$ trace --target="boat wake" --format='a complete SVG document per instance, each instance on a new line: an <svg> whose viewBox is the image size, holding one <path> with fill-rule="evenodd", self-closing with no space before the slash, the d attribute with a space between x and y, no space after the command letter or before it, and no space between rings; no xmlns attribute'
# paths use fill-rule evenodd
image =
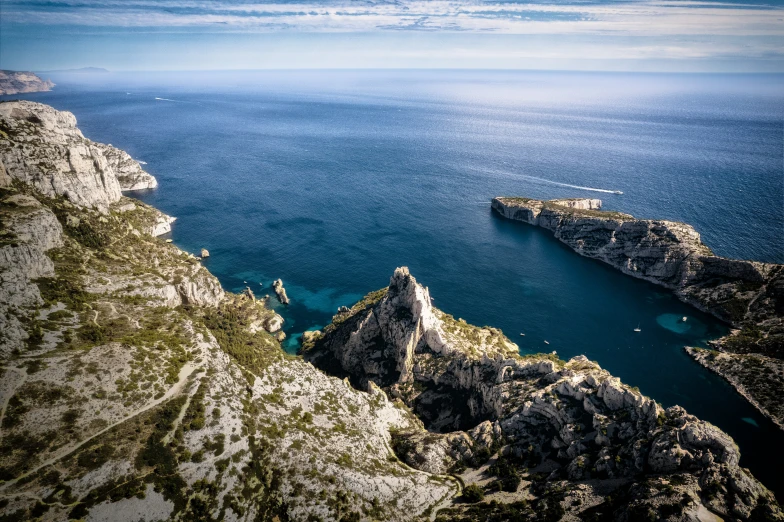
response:
<svg viewBox="0 0 784 522"><path fill-rule="evenodd" d="M553 181L533 176L525 175L520 175L521 177L532 180L537 181L543 182L554 185L588 191L613 194L622 195L623 191L589 187L581 186L570 184Z"/></svg>
<svg viewBox="0 0 784 522"><path fill-rule="evenodd" d="M167 98L155 97L155 100L166 101L174 102L178 102L178 100L168 99Z"/></svg>

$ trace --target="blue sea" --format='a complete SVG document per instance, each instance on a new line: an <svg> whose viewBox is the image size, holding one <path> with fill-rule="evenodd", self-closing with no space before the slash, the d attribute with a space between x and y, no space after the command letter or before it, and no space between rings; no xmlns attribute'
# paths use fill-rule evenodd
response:
<svg viewBox="0 0 784 522"><path fill-rule="evenodd" d="M727 326L673 298L668 292L573 253L544 230L505 220L490 212L490 199L500 194L538 198L599 197L607 208L644 217L688 221L718 255L784 263L784 77L776 75L691 75L483 71L274 71L203 73L122 73L52 76L58 86L51 92L21 96L74 112L86 137L125 149L159 179L159 189L135 196L178 218L171 237L179 247L194 252L207 247L212 256L204 263L230 291L250 286L257 295L269 293L272 280L282 277L293 303L280 311L286 320L286 349L295 353L302 331L323 327L340 305L350 305L368 292L386 285L395 267L405 265L430 291L438 307L473 324L498 326L526 353L555 350L562 359L583 354L666 406L676 404L732 434L743 452L742 464L784 498L784 435L721 380L695 363L682 351L685 345L698 346L727 332Z"/></svg>

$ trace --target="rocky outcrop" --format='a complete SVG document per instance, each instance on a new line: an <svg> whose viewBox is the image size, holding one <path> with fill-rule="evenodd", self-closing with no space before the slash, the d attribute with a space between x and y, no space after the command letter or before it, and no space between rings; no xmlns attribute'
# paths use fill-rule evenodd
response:
<svg viewBox="0 0 784 522"><path fill-rule="evenodd" d="M151 235L156 237L170 233L172 230L171 225L176 221L176 217L169 216L165 214L159 212L155 222L147 231Z"/></svg>
<svg viewBox="0 0 784 522"><path fill-rule="evenodd" d="M716 348L729 354L756 354L784 361L784 265L729 259L716 256L701 241L699 233L689 225L672 221L636 219L628 214L600 211L601 203L597 200L564 200L542 201L525 198L499 197L492 200L492 208L504 217L551 230L555 237L582 255L605 262L626 274L658 284L671 290L682 300L733 325L738 331L713 343ZM770 401L763 398L772 386L776 397L784 396L784 382L771 377L763 387L753 373L748 373L747 378L732 377L725 371L730 365L711 368L743 388L743 394L753 398L752 403L780 426L784 426L784 420L779 409L759 406Z"/></svg>
<svg viewBox="0 0 784 522"><path fill-rule="evenodd" d="M381 386L389 396L402 399L422 420L431 432L398 432L393 439L397 454L413 467L435 473L462 472L464 483L480 475L474 468L497 478L486 482L486 491L508 491L515 495L498 494L493 500L508 502L542 495L536 492L545 476L548 483L562 481L567 489L578 481L592 480L597 492L603 484L636 484L646 475L662 480L688 481L688 494L695 499L693 507L747 520L756 507L776 517L782 516L771 493L739 466L739 450L730 437L714 426L693 417L677 406L666 410L582 356L564 362L551 355L519 356L517 347L498 330L471 326L432 307L429 292L402 267L396 270L387 289L372 294L346 312L336 315L332 324L303 344L303 356L319 367L347 377L359 388ZM611 518L623 520L628 511L614 509ZM574 517L590 506L568 507ZM633 493L640 504L649 505L641 492ZM724 493L714 494L715 485L721 483ZM599 499L608 510L611 497ZM738 481L748 485L732 489Z"/></svg>
<svg viewBox="0 0 784 522"><path fill-rule="evenodd" d="M152 189L156 188L158 184L157 180L150 174L143 170L139 162L132 159L128 153L114 147L110 144L95 144L100 148L103 155L114 172L120 185L122 191L132 191Z"/></svg>
<svg viewBox="0 0 784 522"><path fill-rule="evenodd" d="M277 296L279 301L284 305L288 305L290 302L289 298L284 287L281 279L278 279L273 282L273 289Z"/></svg>
<svg viewBox="0 0 784 522"><path fill-rule="evenodd" d="M3 70L0 70L0 95L11 95L15 94L48 91L52 89L55 84L49 80L43 80L35 74L31 72Z"/></svg>
<svg viewBox="0 0 784 522"><path fill-rule="evenodd" d="M0 102L0 160L8 176L34 188L40 193L49 197L62 196L76 205L97 209L105 214L110 206L121 198L121 191L154 186L156 181L125 153L110 146L93 142L85 138L76 126L76 118L70 112L58 111L48 106L27 101Z"/></svg>
<svg viewBox="0 0 784 522"><path fill-rule="evenodd" d="M283 352L279 343L283 318L268 307L268 298L226 293L198 258L155 236L171 219L143 203L116 195L111 187L97 183L86 165L72 172L68 163L55 162L43 175L34 162L81 135L65 113L23 105L11 118L31 123L0 122L21 132L1 135L3 150L14 149L13 179L0 177L0 427L0 517L4 520L257 520L428 520L447 499L458 494L460 486L452 477L433 475L409 468L391 453L392 432L422 431L422 425L400 401L391 400L377 388L363 392ZM54 186L86 191L70 198L38 183L45 174ZM87 145L105 175L114 170L99 147Z"/></svg>

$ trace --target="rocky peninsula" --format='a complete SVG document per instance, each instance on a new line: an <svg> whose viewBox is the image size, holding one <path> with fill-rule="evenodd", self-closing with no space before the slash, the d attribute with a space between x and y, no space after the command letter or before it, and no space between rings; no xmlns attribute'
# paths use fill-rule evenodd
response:
<svg viewBox="0 0 784 522"><path fill-rule="evenodd" d="M782 516L771 495L744 470L738 467L738 450L731 438L714 426L690 415L678 406L665 409L582 356L564 362L551 354L519 356L518 347L494 327L477 328L432 306L428 289L419 284L406 268L396 269L388 287L373 293L346 312L339 313L322 332L309 336L302 349L305 359L328 372L346 377L357 389L384 390L390 398L402 400L423 422L427 430L397 430L392 437L396 454L410 466L435 474L452 473L472 487L463 504L457 503L439 513L437 520L718 520L713 516L742 519ZM483 495L491 502L469 504Z"/></svg>
<svg viewBox="0 0 784 522"><path fill-rule="evenodd" d="M46 91L51 90L55 84L49 80L43 80L35 74L31 72L3 70L0 70L0 95L8 95Z"/></svg>
<svg viewBox="0 0 784 522"><path fill-rule="evenodd" d="M474 327L431 306L428 291L403 268L396 270L387 288L374 292L348 310L343 309L322 332L308 334L302 358L286 355L276 338L282 319L251 293L227 293L197 258L157 236L170 229L172 218L122 193L154 183L134 160L113 147L83 137L72 114L31 102L0 102L0 505L2 520L268 520L273 521L550 520L638 520L644 516L672 520L784 520L772 494L739 464L739 451L727 434L675 407L666 410L582 357L563 362L552 355L518 356L516 346L495 329Z"/></svg>
<svg viewBox="0 0 784 522"><path fill-rule="evenodd" d="M713 342L714 350L686 348L690 355L703 365L725 378L760 411L784 430L784 332L784 265L729 259L717 256L701 241L699 233L690 225L672 221L638 219L623 213L602 211L600 199L574 199L543 201L518 197L498 197L492 200L492 208L502 216L550 230L555 237L581 255L602 261L631 276L646 280L669 289L683 301L724 321L734 327L729 335Z"/></svg>

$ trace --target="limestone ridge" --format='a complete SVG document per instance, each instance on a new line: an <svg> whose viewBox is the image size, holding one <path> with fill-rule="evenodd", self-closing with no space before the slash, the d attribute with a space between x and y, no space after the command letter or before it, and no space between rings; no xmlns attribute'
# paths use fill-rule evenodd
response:
<svg viewBox="0 0 784 522"><path fill-rule="evenodd" d="M0 70L0 95L10 95L24 93L47 91L51 90L55 84L48 80L43 80L35 74L31 72L3 70Z"/></svg>
<svg viewBox="0 0 784 522"><path fill-rule="evenodd" d="M628 214L601 211L601 200L581 199L542 201L525 198L499 197L492 200L492 208L504 217L544 228L553 232L554 236L581 255L602 261L630 275L671 289L680 299L733 325L738 330L714 343L716 348L725 354L688 349L689 353L704 365L726 378L763 413L784 429L784 339L784 265L729 259L716 256L701 241L699 233L689 225L672 221L637 219Z"/></svg>
<svg viewBox="0 0 784 522"><path fill-rule="evenodd" d="M69 115L39 104L0 104L0 155L13 158L13 169L0 168L0 518L6 520L444 521L466 515L475 521L503 511L505 519L559 520L567 510L581 512L586 520L630 520L653 514L669 520L710 519L706 507L734 518L782 519L770 494L737 464L737 449L723 433L675 408L662 412L653 402L579 358L565 363L552 356L518 357L515 346L496 329L476 328L431 307L427 291L406 270L397 270L392 284L338 315L323 332L308 335L312 359L340 369L341 346L355 334L354 355L362 364L352 367L352 382L364 381L363 391L285 353L271 333L280 328L281 318L265 306L266 300L226 293L198 259L153 234L160 225L162 213L144 204L115 193L120 182L98 145L81 138ZM487 491L504 502L443 510L461 490L460 480L439 472L450 467L464 481L487 483ZM61 154L66 145L85 146L93 165L73 167ZM574 478L586 472L602 481L581 483ZM630 472L642 461L644 481ZM500 482L507 498L491 492ZM469 430L442 434L456 426Z"/></svg>
<svg viewBox="0 0 784 522"><path fill-rule="evenodd" d="M40 193L50 197L63 196L74 204L94 208L105 213L111 204L120 200L122 190L134 190L157 187L157 181L126 153L111 146L94 142L85 138L76 126L76 118L69 112L59 111L41 104L25 101L16 101L0 104L0 161L7 176L34 187Z"/></svg>
<svg viewBox="0 0 784 522"><path fill-rule="evenodd" d="M338 314L324 331L308 337L302 348L305 359L326 370L348 376L356 386L373 390L378 384L393 398L401 398L425 423L430 431L398 431L394 441L397 454L411 466L433 473L459 473L465 483L477 482L503 506L488 504L470 508L459 504L439 515L438 520L485 519L503 512L532 520L547 519L544 513L588 520L637 520L650 516L672 520L709 520L709 512L744 520L766 513L777 520L783 517L771 494L738 464L740 453L731 438L713 425L703 422L676 406L666 410L582 356L565 362L550 355L519 356L516 346L497 329L474 327L431 306L428 291L403 267L393 274L388 288L373 293L347 311Z"/></svg>
<svg viewBox="0 0 784 522"><path fill-rule="evenodd" d="M282 319L261 300L225 292L199 259L154 236L161 212L119 194L115 171L100 145L82 139L69 114L38 104L0 103L0 155L13 158L8 173L0 168L0 504L2 520L215 520L246 521L429 520L437 508L460 491L457 480L411 469L392 454L390 431L422 431L421 422L399 401L391 401L377 388L364 393L296 358L287 356L271 333L279 331ZM73 170L65 154L69 147L84 147L87 164Z"/></svg>

